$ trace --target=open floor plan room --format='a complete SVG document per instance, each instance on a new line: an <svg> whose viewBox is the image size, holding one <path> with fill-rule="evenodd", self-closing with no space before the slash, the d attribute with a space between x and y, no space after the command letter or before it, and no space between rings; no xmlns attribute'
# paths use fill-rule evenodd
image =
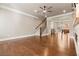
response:
<svg viewBox="0 0 79 59"><path fill-rule="evenodd" d="M77 3L0 3L0 56L78 56L79 54L79 10L78 12L79 8L79 4Z"/></svg>

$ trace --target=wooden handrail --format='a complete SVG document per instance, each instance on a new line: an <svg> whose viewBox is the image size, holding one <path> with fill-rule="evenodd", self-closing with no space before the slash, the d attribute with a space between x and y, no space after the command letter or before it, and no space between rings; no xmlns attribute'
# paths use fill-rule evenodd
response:
<svg viewBox="0 0 79 59"><path fill-rule="evenodd" d="M44 18L44 20L34 29L40 28L40 39L43 39L42 38L42 34L44 30L45 25L44 27L42 26L41 26L46 20L48 18ZM46 24L47 23L45 23L45 24ZM40 41L41 41L42 40L40 40Z"/></svg>
<svg viewBox="0 0 79 59"><path fill-rule="evenodd" d="M35 28L36 29L42 25L46 20L46 18Z"/></svg>

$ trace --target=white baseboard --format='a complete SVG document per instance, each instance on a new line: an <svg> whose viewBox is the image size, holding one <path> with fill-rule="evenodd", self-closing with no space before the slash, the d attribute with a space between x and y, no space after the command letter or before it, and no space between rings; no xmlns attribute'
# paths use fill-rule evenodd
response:
<svg viewBox="0 0 79 59"><path fill-rule="evenodd" d="M33 34L30 34L32 35L26 35L13 37L9 37L0 39L0 41L10 40L14 39L27 37L34 36L39 36L41 35L35 34L37 35ZM42 36L45 36L49 34L43 34Z"/></svg>
<svg viewBox="0 0 79 59"><path fill-rule="evenodd" d="M44 33L46 34L42 34L42 36L50 35L50 33Z"/></svg>
<svg viewBox="0 0 79 59"><path fill-rule="evenodd" d="M38 30L35 34L36 36L40 36L40 31ZM49 34L50 33L43 33L42 36L45 36Z"/></svg>
<svg viewBox="0 0 79 59"><path fill-rule="evenodd" d="M14 39L21 38L32 36L34 36L34 34L30 34L32 35L24 35L22 36L10 37L0 39L0 41L10 40Z"/></svg>
<svg viewBox="0 0 79 59"><path fill-rule="evenodd" d="M75 39L73 39L75 44L75 47L76 51L78 57L79 55L79 49L78 44L77 44Z"/></svg>
<svg viewBox="0 0 79 59"><path fill-rule="evenodd" d="M14 39L27 37L34 36L40 36L39 29L36 33L28 35L17 36L13 37L9 37L0 39L0 41L10 40ZM46 33L42 34L42 36L50 35L48 34L50 33Z"/></svg>

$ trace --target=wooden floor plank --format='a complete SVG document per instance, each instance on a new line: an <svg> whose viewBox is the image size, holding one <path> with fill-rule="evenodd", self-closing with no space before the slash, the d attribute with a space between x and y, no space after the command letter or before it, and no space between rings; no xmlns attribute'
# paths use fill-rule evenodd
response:
<svg viewBox="0 0 79 59"><path fill-rule="evenodd" d="M57 39L56 35L51 35L53 36L46 36L42 37L41 41L39 36L28 37L27 39L27 37L18 39L9 40L5 41L1 41L0 44L0 55L3 56L47 56L45 55L54 56L61 56L65 55L66 57L66 55L71 56L76 56L75 46L73 40L70 40L70 47L66 47L66 48L59 47L59 45L57 41L59 40Z"/></svg>

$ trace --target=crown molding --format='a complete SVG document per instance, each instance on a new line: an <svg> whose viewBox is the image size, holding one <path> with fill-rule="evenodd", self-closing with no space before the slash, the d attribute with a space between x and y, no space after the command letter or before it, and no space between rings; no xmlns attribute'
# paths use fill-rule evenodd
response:
<svg viewBox="0 0 79 59"><path fill-rule="evenodd" d="M70 15L74 14L72 13L74 12L70 12L68 13L62 14L54 16L48 17L48 19L50 19L60 17Z"/></svg>
<svg viewBox="0 0 79 59"><path fill-rule="evenodd" d="M12 8L2 5L0 5L0 9L1 8L14 12L15 12L19 14L31 17L38 19L40 18L38 17L25 12Z"/></svg>

